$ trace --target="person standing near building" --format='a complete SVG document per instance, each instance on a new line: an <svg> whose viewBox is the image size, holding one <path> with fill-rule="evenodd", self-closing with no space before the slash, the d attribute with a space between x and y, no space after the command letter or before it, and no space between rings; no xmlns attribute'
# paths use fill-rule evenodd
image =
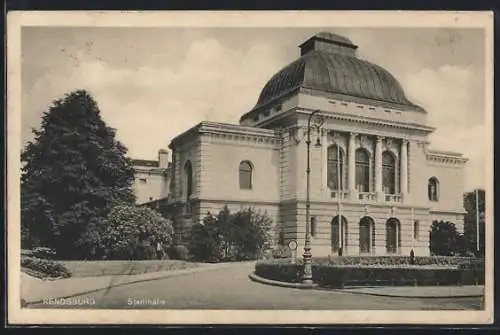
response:
<svg viewBox="0 0 500 335"><path fill-rule="evenodd" d="M156 244L156 251L157 257L159 260L163 259L163 250L161 242L158 241Z"/></svg>

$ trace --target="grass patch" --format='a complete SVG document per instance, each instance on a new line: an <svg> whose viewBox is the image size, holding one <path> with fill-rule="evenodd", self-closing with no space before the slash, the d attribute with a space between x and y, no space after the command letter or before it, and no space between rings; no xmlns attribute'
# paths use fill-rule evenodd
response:
<svg viewBox="0 0 500 335"><path fill-rule="evenodd" d="M147 273L195 268L199 266L199 263L188 262L179 260L136 260L132 261L118 260L104 260L100 261L60 261L66 267L73 277L107 276L124 275L133 275Z"/></svg>

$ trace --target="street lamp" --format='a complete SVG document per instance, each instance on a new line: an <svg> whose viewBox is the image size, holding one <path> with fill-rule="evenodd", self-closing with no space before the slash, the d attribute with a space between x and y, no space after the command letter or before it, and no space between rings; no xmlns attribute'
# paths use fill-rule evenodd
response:
<svg viewBox="0 0 500 335"><path fill-rule="evenodd" d="M307 157L306 180L306 228L305 239L304 252L303 257L304 265L303 284L312 284L312 260L311 247L310 224L310 147L311 141L310 137L311 129L311 121L314 115L321 111L315 109L309 116L307 126L307 137L306 141L307 149ZM318 137L315 146L320 148L321 143L318 135ZM318 132L323 122L321 118L321 123L316 125Z"/></svg>

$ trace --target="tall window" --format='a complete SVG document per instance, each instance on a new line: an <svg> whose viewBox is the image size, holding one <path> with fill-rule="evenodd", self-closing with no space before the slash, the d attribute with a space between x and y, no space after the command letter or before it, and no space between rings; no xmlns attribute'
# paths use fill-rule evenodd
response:
<svg viewBox="0 0 500 335"><path fill-rule="evenodd" d="M359 227L359 247L360 253L370 253L372 248L372 244L374 236L374 224L373 220L369 217L364 217L360 220Z"/></svg>
<svg viewBox="0 0 500 335"><path fill-rule="evenodd" d="M328 187L332 190L344 189L343 180L344 154L341 148L336 145L329 146L327 153L328 157L327 162ZM339 178L340 180L340 189L339 186Z"/></svg>
<svg viewBox="0 0 500 335"><path fill-rule="evenodd" d="M385 151L382 155L382 175L383 189L386 194L396 194L395 184L396 186L396 180L395 167L396 167L394 155L390 151Z"/></svg>
<svg viewBox="0 0 500 335"><path fill-rule="evenodd" d="M413 234L413 238L414 240L418 240L419 238L419 229L420 231L419 221L417 220L414 221Z"/></svg>
<svg viewBox="0 0 500 335"><path fill-rule="evenodd" d="M252 187L252 167L251 163L247 161L244 161L240 163L239 168L239 183L240 189L251 189Z"/></svg>
<svg viewBox="0 0 500 335"><path fill-rule="evenodd" d="M398 248L399 248L401 243L400 224L399 220L398 220L394 218L390 218L386 223L386 251L389 253L393 253L397 252Z"/></svg>
<svg viewBox="0 0 500 335"><path fill-rule="evenodd" d="M369 184L370 180L369 171L370 171L369 156L365 149L357 149L355 154L356 176L356 187L359 192L369 192Z"/></svg>
<svg viewBox="0 0 500 335"><path fill-rule="evenodd" d="M438 178L433 177L429 179L428 186L428 196L430 201L438 201L439 197L439 183L437 179Z"/></svg>
<svg viewBox="0 0 500 335"><path fill-rule="evenodd" d="M193 190L193 176L192 165L190 161L189 160L185 162L184 168L185 186L186 194L186 198L189 199L192 194Z"/></svg>
<svg viewBox="0 0 500 335"><path fill-rule="evenodd" d="M331 224L331 239L332 253L338 253L341 246L343 247L343 252L344 254L347 248L347 221L344 216L343 218L342 216L342 231L343 239L341 242L339 238L340 236L339 216L335 216L332 221Z"/></svg>
<svg viewBox="0 0 500 335"><path fill-rule="evenodd" d="M310 219L311 226L310 227L310 232L312 237L316 237L316 217L314 216L313 215Z"/></svg>

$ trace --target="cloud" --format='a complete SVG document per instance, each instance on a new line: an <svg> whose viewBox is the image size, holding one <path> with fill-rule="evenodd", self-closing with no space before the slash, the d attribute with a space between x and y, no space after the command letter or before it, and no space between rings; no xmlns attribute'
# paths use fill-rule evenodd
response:
<svg viewBox="0 0 500 335"><path fill-rule="evenodd" d="M404 79L403 83L408 97L414 102L424 107L428 113L428 123L438 129L429 137L432 149L450 150L462 153L470 160L467 164L465 186L469 189L476 187L484 187L485 183L484 165L486 160L486 153L485 140L486 130L484 122L484 103L478 97L474 72L471 68L445 65L436 70L424 69L414 73L409 73Z"/></svg>
<svg viewBox="0 0 500 335"><path fill-rule="evenodd" d="M77 65L66 69L55 68L39 78L25 97L27 116L32 119L30 126L38 126L40 111L46 108L51 101L72 90L81 88L88 89L96 99L101 110L103 119L111 126L118 129L116 137L127 146L131 156L143 158L155 158L160 147L166 147L172 138L203 120L238 123L239 117L253 107L264 84L281 64L273 49L267 45L255 45L247 50L233 50L220 44L216 39L206 39L193 42L187 50L182 65L173 67L168 64L158 67L118 68L80 53L75 56Z"/></svg>
<svg viewBox="0 0 500 335"><path fill-rule="evenodd" d="M290 55L284 56L282 50L270 42L266 44L252 43L249 49L242 44L235 48L231 43L223 44L212 38L199 38L184 48L179 47L176 58L182 59L180 63L172 63L170 54L159 51L150 55L154 60L154 64L144 61L136 66L127 63L107 62L96 56L98 51L88 52L66 48L66 57L64 61L50 54L53 50L43 51L39 57L33 60L42 71L40 76L32 86L23 88L23 142L31 138L26 128L39 126L41 112L47 108L51 101L74 89L86 88L93 94L101 108L103 119L111 126L118 129L117 136L128 148L131 156L139 158L155 158L160 147L167 147L172 138L203 120L237 123L240 116L253 107L263 86L270 77L289 60ZM484 186L485 139L484 106L480 71L472 66L444 65L432 68L421 58L409 54L415 47L404 47L404 39L388 50L389 41L381 46L374 33L365 31L352 36L365 52L360 55L373 62L385 67L399 79L409 99L428 110L428 123L437 127L437 131L431 135L432 148L462 152L469 160L466 173L466 188ZM447 64L445 59L439 63Z"/></svg>

